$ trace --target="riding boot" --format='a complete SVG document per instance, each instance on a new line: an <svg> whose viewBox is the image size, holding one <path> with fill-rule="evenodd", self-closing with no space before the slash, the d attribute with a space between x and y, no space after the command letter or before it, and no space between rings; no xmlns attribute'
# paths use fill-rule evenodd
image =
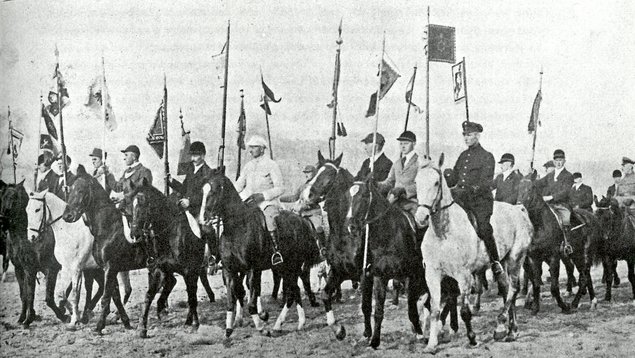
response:
<svg viewBox="0 0 635 358"><path fill-rule="evenodd" d="M483 240L490 259L491 269L494 276L494 279L497 283L499 295L506 295L507 288L507 284L505 281L505 276L501 274L503 274L503 268L500 261L496 244L493 237L489 236L488 238Z"/></svg>
<svg viewBox="0 0 635 358"><path fill-rule="evenodd" d="M279 253L278 240L278 234L277 230L272 230L274 231L270 231L270 235L273 245L274 252L273 253L271 258L271 262L273 266L283 263L283 259L280 252Z"/></svg>
<svg viewBox="0 0 635 358"><path fill-rule="evenodd" d="M569 225L563 225L563 241L561 245L561 250L565 256L567 256L571 255L573 251L569 240L571 232L571 226Z"/></svg>

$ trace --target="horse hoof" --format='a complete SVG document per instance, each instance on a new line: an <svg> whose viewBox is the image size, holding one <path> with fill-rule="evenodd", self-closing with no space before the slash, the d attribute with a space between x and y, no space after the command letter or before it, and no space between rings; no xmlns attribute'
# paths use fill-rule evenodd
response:
<svg viewBox="0 0 635 358"><path fill-rule="evenodd" d="M31 322L38 322L42 321L42 316L35 314L32 319Z"/></svg>
<svg viewBox="0 0 635 358"><path fill-rule="evenodd" d="M316 301L311 301L310 304L311 307L320 307L320 304Z"/></svg>
<svg viewBox="0 0 635 358"><path fill-rule="evenodd" d="M605 302L610 302L611 300L611 296L605 296L604 299Z"/></svg>
<svg viewBox="0 0 635 358"><path fill-rule="evenodd" d="M336 339L342 341L346 336L346 330L344 326L342 325L341 324L337 331L335 335Z"/></svg>
<svg viewBox="0 0 635 358"><path fill-rule="evenodd" d="M516 341L519 334L517 333L519 332L509 332L505 339L505 342L514 342Z"/></svg>
<svg viewBox="0 0 635 358"><path fill-rule="evenodd" d="M265 322L267 322L269 318L269 313L266 311L264 311L258 314L258 315L261 320Z"/></svg>
<svg viewBox="0 0 635 358"><path fill-rule="evenodd" d="M423 349L423 353L426 354L433 354L433 356L436 352L436 347L427 346Z"/></svg>
<svg viewBox="0 0 635 358"><path fill-rule="evenodd" d="M226 329L225 337L228 338L232 335L233 331L233 329L229 328Z"/></svg>
<svg viewBox="0 0 635 358"><path fill-rule="evenodd" d="M209 297L210 304L211 303L215 303L215 298L216 297L213 296Z"/></svg>
<svg viewBox="0 0 635 358"><path fill-rule="evenodd" d="M143 339L144 339L148 337L147 333L147 329L143 329L139 330L139 337Z"/></svg>
<svg viewBox="0 0 635 358"><path fill-rule="evenodd" d="M262 329L260 332L261 336L266 337L270 337L272 336L270 331L267 329Z"/></svg>
<svg viewBox="0 0 635 358"><path fill-rule="evenodd" d="M78 327L78 324L76 323L72 324L68 324L65 328L66 331L72 332L77 331Z"/></svg>
<svg viewBox="0 0 635 358"><path fill-rule="evenodd" d="M370 342L370 346L371 348L376 349L379 347L380 343L380 338L376 337L373 337Z"/></svg>
<svg viewBox="0 0 635 358"><path fill-rule="evenodd" d="M494 333L494 338L496 341L500 341L504 339L507 335L506 329L503 327L497 327Z"/></svg>
<svg viewBox="0 0 635 358"><path fill-rule="evenodd" d="M60 318L60 320L64 323L70 323L71 321L71 316L67 315L62 315Z"/></svg>
<svg viewBox="0 0 635 358"><path fill-rule="evenodd" d="M199 327L199 326L200 325L196 324L189 327L189 332L192 333L196 333L198 331Z"/></svg>

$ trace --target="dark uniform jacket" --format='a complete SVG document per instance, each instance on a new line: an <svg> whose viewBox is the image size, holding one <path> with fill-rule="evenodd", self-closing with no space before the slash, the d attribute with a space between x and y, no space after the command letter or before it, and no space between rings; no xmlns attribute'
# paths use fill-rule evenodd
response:
<svg viewBox="0 0 635 358"><path fill-rule="evenodd" d="M490 210L491 215L493 196L490 188L495 169L495 163L494 156L489 152L482 148L479 142L461 153L457 160L453 170L446 174L446 178L447 182L450 187L455 186L466 201L478 201L489 202Z"/></svg>
<svg viewBox="0 0 635 358"><path fill-rule="evenodd" d="M538 179L535 183L536 188L542 193L542 196L553 196L552 204L562 204L567 205L569 202L569 192L574 183L574 180L572 174L564 168L555 180L554 179L555 171L548 174L545 177Z"/></svg>
<svg viewBox="0 0 635 358"><path fill-rule="evenodd" d="M58 181L55 190L55 195L59 197L60 199L65 200L66 200L64 190L64 178L63 174L58 176ZM73 184L76 178L76 175L74 174L69 170L66 174L66 181L67 179L69 189Z"/></svg>
<svg viewBox="0 0 635 358"><path fill-rule="evenodd" d="M374 175L373 179L378 182L386 179L387 178L392 166L392 161L386 157L383 152L377 159L374 163ZM355 177L355 181L361 181L366 179L370 173L370 158L367 158L363 163L359 171Z"/></svg>
<svg viewBox="0 0 635 358"><path fill-rule="evenodd" d="M109 193L114 189L110 186L113 185L117 182L116 181L113 174L111 173L103 174L99 175L98 172L98 168L97 168L93 170L92 176L98 180L100 184L105 189L107 193ZM105 184L105 188L104 185L104 180L101 176L106 175Z"/></svg>
<svg viewBox="0 0 635 358"><path fill-rule="evenodd" d="M570 205L574 208L578 207L585 210L592 211L593 195L591 187L584 184L581 184L577 190L574 186L570 188L569 195L569 199Z"/></svg>
<svg viewBox="0 0 635 358"><path fill-rule="evenodd" d="M123 203L123 207L127 215L132 215L132 197L131 182L136 186L142 186L144 177L147 179L148 185L152 185L152 174L150 170L139 163L139 164L133 167L130 167L125 170L121 178L115 183L108 183L114 192L123 192L124 196Z"/></svg>
<svg viewBox="0 0 635 358"><path fill-rule="evenodd" d="M518 191L518 187L521 180L522 176L517 170L513 170L507 177L508 178L503 179L503 175L502 173L497 176L492 183L491 189L496 191L494 200L497 201L506 202L513 205L517 204Z"/></svg>
<svg viewBox="0 0 635 358"><path fill-rule="evenodd" d="M37 192L41 192L48 189L50 192L55 193L58 185L58 178L59 178L58 174L53 171L54 170L49 170L42 180L38 182L36 190ZM39 173L40 176L43 173Z"/></svg>
<svg viewBox="0 0 635 358"><path fill-rule="evenodd" d="M612 184L612 185L608 187L606 196L607 196L609 199L614 197L615 196L616 188L615 184Z"/></svg>
<svg viewBox="0 0 635 358"><path fill-rule="evenodd" d="M198 215L201 206L202 198L202 188L211 175L212 169L205 163L194 173L194 163L189 163L189 164L186 170L186 176L182 184L174 179L170 181L169 186L182 195L182 198L187 198L190 202L188 209L194 216Z"/></svg>

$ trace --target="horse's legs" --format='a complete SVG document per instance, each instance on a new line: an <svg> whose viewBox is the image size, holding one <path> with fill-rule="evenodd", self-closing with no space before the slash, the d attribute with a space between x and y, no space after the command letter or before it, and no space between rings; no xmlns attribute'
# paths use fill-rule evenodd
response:
<svg viewBox="0 0 635 358"><path fill-rule="evenodd" d="M242 279L238 275L234 273L229 271L226 267L223 267L222 272L226 287L227 291L226 298L226 338L229 338L233 332L234 319L235 305L237 299L236 294L236 286L238 285L242 286Z"/></svg>
<svg viewBox="0 0 635 358"><path fill-rule="evenodd" d="M631 258L627 260L628 270L628 278L631 285L633 296L634 301L635 299L635 259Z"/></svg>
<svg viewBox="0 0 635 358"><path fill-rule="evenodd" d="M612 297L612 286L613 276L617 274L613 270L613 262L618 260L614 260L609 254L603 260L605 269L604 273L605 277L605 286L606 288L604 301L610 302Z"/></svg>
<svg viewBox="0 0 635 358"><path fill-rule="evenodd" d="M362 312L364 316L364 325L365 327L363 335L366 338L370 338L372 334L371 318L372 310L373 276L367 276L366 273L363 273L360 281L362 296L362 302L361 306Z"/></svg>
<svg viewBox="0 0 635 358"><path fill-rule="evenodd" d="M250 282L251 282L250 286L248 306L248 311L254 323L255 328L259 331L264 335L269 335L268 331L264 330L265 325L258 314L257 301L258 296L260 292L261 280L261 271L253 270L252 271ZM296 280L297 283L297 277Z"/></svg>
<svg viewBox="0 0 635 358"><path fill-rule="evenodd" d="M148 290L147 290L144 302L143 313L140 318L139 327L138 325L139 336L142 338L147 338L147 324L150 307L153 300L156 294L161 286L162 277L164 274L161 270L157 269L149 269L148 272ZM168 276L172 276L169 273Z"/></svg>
<svg viewBox="0 0 635 358"><path fill-rule="evenodd" d="M525 254L521 254L520 257L515 257L511 253L506 262L509 288L502 313L498 317L499 323L499 327L497 327L494 335L495 339L502 339L506 334L506 341L515 341L518 335L518 329L516 321L515 305L517 296L520 290L520 272L525 258Z"/></svg>
<svg viewBox="0 0 635 358"><path fill-rule="evenodd" d="M327 325L333 328L336 322L332 308L332 299L333 295L340 286L342 280L340 276L336 276L332 268L327 275L325 285L322 291L321 295L325 310L327 321ZM343 340L346 335L346 331L343 325L339 325L335 330L335 335L338 340Z"/></svg>
<svg viewBox="0 0 635 358"><path fill-rule="evenodd" d="M26 289L25 272L21 265L14 265L15 274L19 287L19 291L21 302L21 312L17 322L19 324L23 323L26 317L27 313L27 307L26 300L27 302L26 293Z"/></svg>
<svg viewBox="0 0 635 358"><path fill-rule="evenodd" d="M200 326L197 311L197 285L199 278L201 269L196 269L184 276L188 298L188 304L189 310L186 322L186 325L190 324L192 327L192 331L195 332L198 328Z"/></svg>
<svg viewBox="0 0 635 358"><path fill-rule="evenodd" d="M131 295L132 291L131 283L130 282L129 271L121 271L117 274L117 278L120 286L124 287L124 293L123 302L124 306L128 302Z"/></svg>
<svg viewBox="0 0 635 358"><path fill-rule="evenodd" d="M400 292L404 289L403 287L403 283L397 279L393 279L393 296L392 301L391 303L396 306L398 306L399 302L399 296Z"/></svg>
<svg viewBox="0 0 635 358"><path fill-rule="evenodd" d="M281 280L282 278L276 271L272 270L273 282L273 287L272 291L271 296L272 299L277 300L278 294L280 287ZM284 288L283 291L284 293ZM284 296L283 299L284 301Z"/></svg>
<svg viewBox="0 0 635 358"><path fill-rule="evenodd" d="M79 308L78 308L80 296L82 276L82 272L80 268L76 267L69 273L71 278L71 284L72 288L71 293L68 298L71 306L71 320L69 323L70 326L73 326L78 323L79 317Z"/></svg>
<svg viewBox="0 0 635 358"><path fill-rule="evenodd" d="M524 306L527 308L532 308L532 314L536 316L540 309L540 293L542 282L541 276L542 274L542 260L538 258L534 259L528 256L526 260L527 260L529 266L527 271L525 271L529 274L532 285L532 299L527 302L531 303Z"/></svg>
<svg viewBox="0 0 635 358"><path fill-rule="evenodd" d="M198 275L203 286L211 303L215 303L215 296L212 290L208 280L206 267L201 267L199 272Z"/></svg>
<svg viewBox="0 0 635 358"><path fill-rule="evenodd" d="M306 267L302 270L300 274L300 278L302 282L305 293L307 296L309 300L311 307L319 307L319 303L316 300L315 294L313 293L311 285L310 276L310 269L311 271L310 265L305 265Z"/></svg>
<svg viewBox="0 0 635 358"><path fill-rule="evenodd" d="M45 301L47 305L55 314L57 318L64 322L68 322L70 318L55 304L55 289L57 281L57 276L59 271L59 267L49 267L46 271L45 275L46 277L46 294Z"/></svg>
<svg viewBox="0 0 635 358"><path fill-rule="evenodd" d="M567 284L566 289L569 294L573 293L572 292L572 288L577 285L577 283L574 272L575 267L572 259L570 255L569 257L562 257L562 261L565 267L567 275ZM579 276L582 273L578 270Z"/></svg>
<svg viewBox="0 0 635 358"><path fill-rule="evenodd" d="M157 301L157 317L160 321L162 314L167 316L167 308L168 306L167 301L170 294L177 282L176 279L172 273L165 273L160 276L161 280L158 284L160 288L163 287L159 297ZM188 315L188 319L186 322L188 325L189 317Z"/></svg>
<svg viewBox="0 0 635 358"><path fill-rule="evenodd" d="M577 308L579 304L581 298L587 290L591 281L590 272L590 268L591 264L589 256L586 251L582 254L578 254L572 258L573 262L577 269L579 273L579 284L578 289L574 298L571 304L572 308ZM594 294L592 291L592 285L589 291L591 302L594 298Z"/></svg>
<svg viewBox="0 0 635 358"><path fill-rule="evenodd" d="M87 301L86 301L82 315L81 322L87 324L89 320L92 315L92 311L95 307L99 300L102 296L104 292L104 273L102 269L92 269L84 271L85 279L86 297ZM92 283L93 279L98 285L98 289L94 296L93 295L91 299L92 287Z"/></svg>
<svg viewBox="0 0 635 358"><path fill-rule="evenodd" d="M416 275L411 277L407 286L407 296L408 316L412 326L413 332L418 336L422 336L423 334L419 318L419 314L417 306L418 299L423 293L423 286L424 278L422 274L420 275Z"/></svg>
<svg viewBox="0 0 635 358"><path fill-rule="evenodd" d="M374 277L374 286L375 306L374 319L375 323L373 332L370 344L371 347L376 349L380 345L381 337L381 329L384 316L384 306L386 295L387 287L389 279L382 277Z"/></svg>
<svg viewBox="0 0 635 358"><path fill-rule="evenodd" d="M441 295L441 279L440 275L432 270L427 270L425 277L429 290L430 298L430 333L427 346L423 352L430 353L434 353L438 343L439 322Z"/></svg>
<svg viewBox="0 0 635 358"><path fill-rule="evenodd" d="M287 274L282 278L283 292L284 304L280 313L274 325L273 331L280 331L282 325L286 319L286 315L295 301L299 307L300 302L300 298L296 296L296 291L299 292L299 288L297 284L298 276L291 274ZM298 330L302 328L299 323ZM303 327L304 322L301 322Z"/></svg>
<svg viewBox="0 0 635 358"><path fill-rule="evenodd" d="M562 310L563 313L570 313L570 305L563 300L560 294L559 287L560 256L558 254L554 254L550 259L549 269L551 278L551 294L555 299L558 305Z"/></svg>

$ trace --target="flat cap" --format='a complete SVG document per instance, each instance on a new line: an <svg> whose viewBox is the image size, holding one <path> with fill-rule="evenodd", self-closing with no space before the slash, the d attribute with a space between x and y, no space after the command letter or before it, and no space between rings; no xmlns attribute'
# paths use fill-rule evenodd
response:
<svg viewBox="0 0 635 358"><path fill-rule="evenodd" d="M91 157L103 158L103 154L102 149L98 148L95 147L89 155Z"/></svg>
<svg viewBox="0 0 635 358"><path fill-rule="evenodd" d="M555 168L555 164L554 164L553 160L550 160L546 162L543 166L543 167L548 168Z"/></svg>
<svg viewBox="0 0 635 358"><path fill-rule="evenodd" d="M463 133L466 134L472 133L476 132L479 133L483 132L483 127L479 123L467 121L464 121L462 124Z"/></svg>
<svg viewBox="0 0 635 358"><path fill-rule="evenodd" d="M385 142L384 136L379 133L376 133L376 143L381 146L383 146ZM372 143L373 141L374 134L373 133L369 133L361 142L366 143L364 144Z"/></svg>
<svg viewBox="0 0 635 358"><path fill-rule="evenodd" d="M131 152L136 154L138 158L140 155L140 151L138 147L139 146L134 145L130 145L123 150L121 150L122 153Z"/></svg>
<svg viewBox="0 0 635 358"><path fill-rule="evenodd" d="M303 170L304 173L315 173L316 171L316 167L312 165L306 165Z"/></svg>

